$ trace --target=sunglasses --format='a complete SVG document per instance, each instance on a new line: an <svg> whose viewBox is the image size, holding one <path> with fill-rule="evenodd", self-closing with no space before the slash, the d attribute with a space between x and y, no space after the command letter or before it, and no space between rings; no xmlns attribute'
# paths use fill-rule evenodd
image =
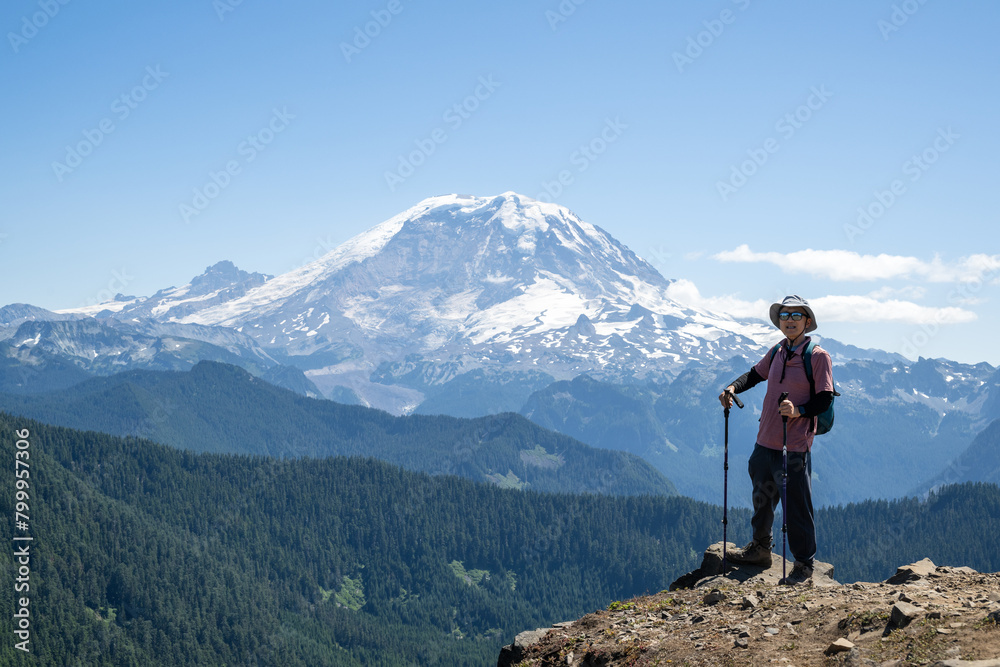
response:
<svg viewBox="0 0 1000 667"><path fill-rule="evenodd" d="M802 313L795 312L793 313L783 312L778 315L779 320L786 321L790 319L797 322L807 316Z"/></svg>

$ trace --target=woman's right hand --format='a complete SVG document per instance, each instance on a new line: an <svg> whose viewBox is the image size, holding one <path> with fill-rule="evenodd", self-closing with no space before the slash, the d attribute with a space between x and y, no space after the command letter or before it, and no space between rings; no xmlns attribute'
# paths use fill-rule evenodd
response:
<svg viewBox="0 0 1000 667"><path fill-rule="evenodd" d="M730 409L733 404L733 396L735 392L735 389L733 385L729 385L724 391L724 392L719 395L719 399L722 405L726 409Z"/></svg>

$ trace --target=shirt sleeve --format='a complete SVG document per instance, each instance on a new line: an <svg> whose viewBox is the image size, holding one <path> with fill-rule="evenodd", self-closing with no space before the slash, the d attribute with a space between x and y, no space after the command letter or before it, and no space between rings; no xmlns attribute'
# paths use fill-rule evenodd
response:
<svg viewBox="0 0 1000 667"><path fill-rule="evenodd" d="M770 348L763 357L752 369L757 372L758 376L765 380L768 378L771 364L773 357L777 356L777 351L772 355L774 348Z"/></svg>

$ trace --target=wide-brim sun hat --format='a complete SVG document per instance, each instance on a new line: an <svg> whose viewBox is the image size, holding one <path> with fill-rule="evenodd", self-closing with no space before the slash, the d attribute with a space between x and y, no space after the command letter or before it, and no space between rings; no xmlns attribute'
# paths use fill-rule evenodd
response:
<svg viewBox="0 0 1000 667"><path fill-rule="evenodd" d="M769 311L770 319L776 328L780 328L779 314L782 308L799 308L804 309L811 323L805 330L805 334L811 332L817 329L818 325L813 310L805 299L797 295L788 295L779 303L773 303L770 307Z"/></svg>

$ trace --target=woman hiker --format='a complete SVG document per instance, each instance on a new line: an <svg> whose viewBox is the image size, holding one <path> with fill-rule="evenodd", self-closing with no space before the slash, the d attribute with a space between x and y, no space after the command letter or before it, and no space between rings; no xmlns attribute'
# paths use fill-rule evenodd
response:
<svg viewBox="0 0 1000 667"><path fill-rule="evenodd" d="M815 391L813 396L803 363L802 353L810 339L807 334L817 329L816 318L808 302L797 295L792 295L770 306L770 320L786 336L776 351L769 350L757 364L730 384L718 398L724 407L732 407L732 394L739 394L762 382L767 382L757 440L748 465L753 491L752 541L746 546L728 554L730 561L771 567L773 513L781 498L783 465L783 417L787 417L787 480L785 514L788 544L794 560L792 572L780 582L787 585L811 581L816 545L814 515L811 493L811 465L810 452L815 430L815 417L825 411L833 400L832 362L829 354L817 346L813 347L811 358ZM787 400L779 401L781 393L788 393Z"/></svg>

